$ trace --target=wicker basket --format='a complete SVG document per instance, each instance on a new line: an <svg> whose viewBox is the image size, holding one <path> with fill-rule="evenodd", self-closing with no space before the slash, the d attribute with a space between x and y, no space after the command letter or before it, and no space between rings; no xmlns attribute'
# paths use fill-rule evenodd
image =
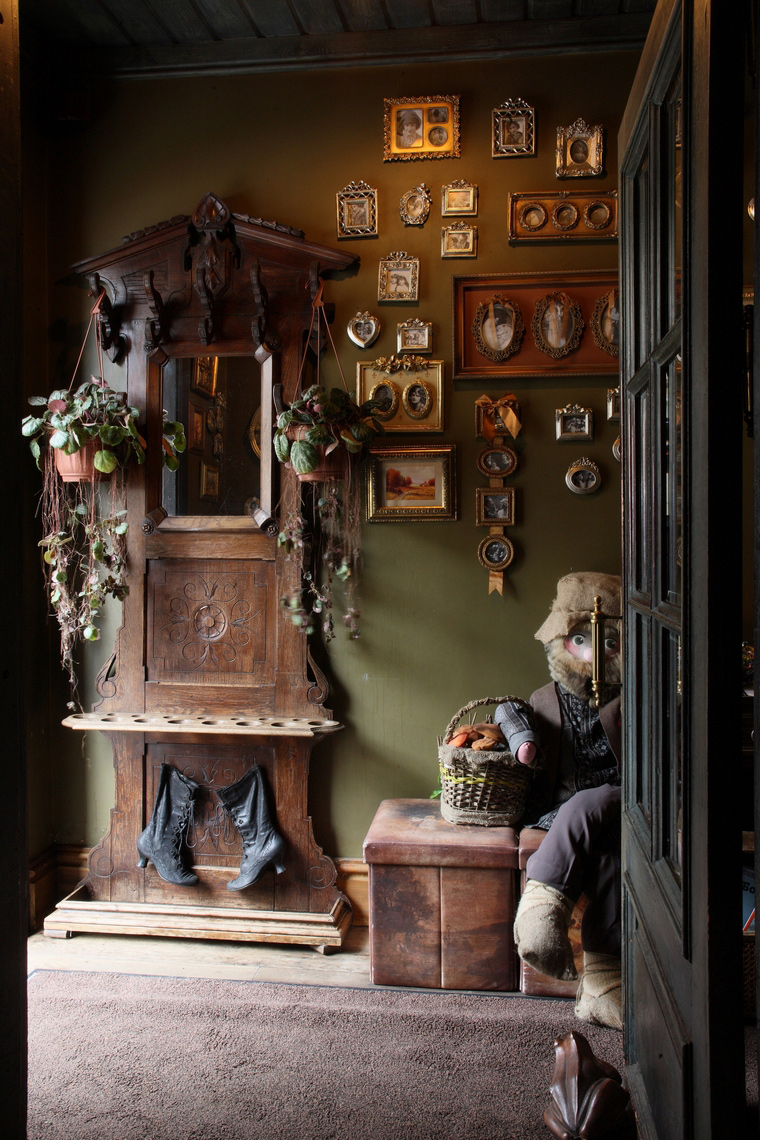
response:
<svg viewBox="0 0 760 1140"><path fill-rule="evenodd" d="M518 822L524 811L526 794L533 775L536 760L530 765L521 764L509 751L492 751L453 747L447 743L452 737L461 717L474 708L486 705L496 705L509 701L528 709L527 702L513 696L498 698L488 697L473 701L462 708L449 723L438 749L441 784L441 812L445 820L453 823L486 826L509 826Z"/></svg>

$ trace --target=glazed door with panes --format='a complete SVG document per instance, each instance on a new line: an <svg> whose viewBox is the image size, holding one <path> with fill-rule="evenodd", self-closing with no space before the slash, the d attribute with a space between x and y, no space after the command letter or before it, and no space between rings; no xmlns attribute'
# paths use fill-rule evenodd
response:
<svg viewBox="0 0 760 1140"><path fill-rule="evenodd" d="M624 324L621 383L624 430L624 709L625 757L623 836L625 1021L628 1072L642 1137L661 1140L741 1135L744 1097L741 992L740 831L735 803L739 784L728 778L740 755L741 688L738 679L740 633L741 343L742 20L725 21L726 8L709 0L660 0L620 132L621 270Z"/></svg>

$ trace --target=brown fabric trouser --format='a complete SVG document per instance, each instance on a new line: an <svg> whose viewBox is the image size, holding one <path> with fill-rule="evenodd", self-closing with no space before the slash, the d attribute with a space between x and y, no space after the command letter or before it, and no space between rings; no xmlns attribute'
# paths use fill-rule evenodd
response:
<svg viewBox="0 0 760 1140"><path fill-rule="evenodd" d="M526 866L527 878L555 887L575 902L583 894L588 898L582 921L581 934L583 949L594 952L619 955L621 942L620 916L621 910L620 848L621 828L621 788L606 785L596 788L580 791L560 807L556 817L537 851L529 858Z"/></svg>

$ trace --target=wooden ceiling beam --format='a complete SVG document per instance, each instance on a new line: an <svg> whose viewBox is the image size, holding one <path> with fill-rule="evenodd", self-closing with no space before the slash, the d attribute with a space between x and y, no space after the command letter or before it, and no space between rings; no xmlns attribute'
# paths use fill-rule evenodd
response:
<svg viewBox="0 0 760 1140"><path fill-rule="evenodd" d="M650 12L636 13L553 20L522 20L505 23L368 32L344 32L336 36L321 35L251 38L211 43L164 44L110 49L101 47L94 53L83 52L78 59L92 73L134 79L164 76L189 77L202 75L386 65L517 56L641 49L652 17Z"/></svg>

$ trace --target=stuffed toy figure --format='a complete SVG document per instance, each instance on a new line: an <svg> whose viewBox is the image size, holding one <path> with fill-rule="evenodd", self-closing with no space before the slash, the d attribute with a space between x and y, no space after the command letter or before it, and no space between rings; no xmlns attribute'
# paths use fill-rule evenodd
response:
<svg viewBox="0 0 760 1140"><path fill-rule="evenodd" d="M548 833L527 864L527 882L515 917L514 936L520 958L543 974L567 980L577 977L568 931L573 908L582 893L587 899L581 926L584 967L576 998L576 1015L584 1021L622 1029L620 946L620 697L615 689L606 689L601 708L592 707L591 616L597 594L604 614L619 615L621 603L620 577L601 573L577 572L561 578L548 618L534 636L544 644L552 681L529 697L532 714L507 702L496 709L495 719L518 761L530 764L538 749L541 753L522 825L544 829ZM605 621L605 681L620 682L619 621Z"/></svg>

